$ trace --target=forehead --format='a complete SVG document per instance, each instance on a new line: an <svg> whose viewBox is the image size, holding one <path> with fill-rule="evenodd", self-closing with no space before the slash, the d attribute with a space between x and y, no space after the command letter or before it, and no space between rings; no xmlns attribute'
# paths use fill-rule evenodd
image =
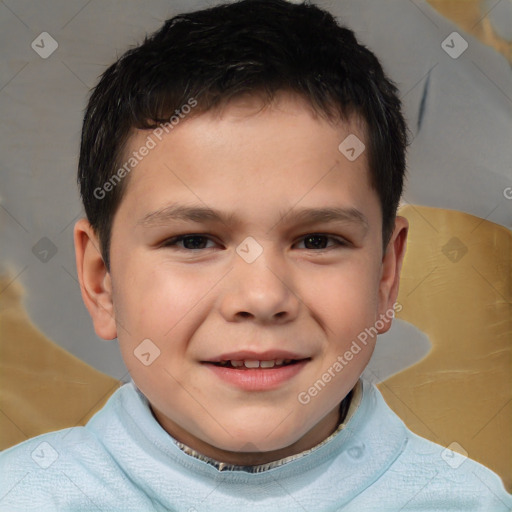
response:
<svg viewBox="0 0 512 512"><path fill-rule="evenodd" d="M348 209L356 209L375 194L370 185L368 162L364 151L356 160L350 161L340 150L340 144L349 136L354 136L363 143L365 139L364 123L354 115L347 121L331 122L315 114L305 100L291 95L280 95L271 105L264 105L257 97L243 97L216 110L180 117L168 133L152 130L136 131L129 139L124 156L125 161L138 152L140 160L131 172L122 202L138 220L154 211L176 202L243 211L261 218L282 213L300 203L304 208L315 203L336 203ZM144 146L152 148L140 159Z"/></svg>

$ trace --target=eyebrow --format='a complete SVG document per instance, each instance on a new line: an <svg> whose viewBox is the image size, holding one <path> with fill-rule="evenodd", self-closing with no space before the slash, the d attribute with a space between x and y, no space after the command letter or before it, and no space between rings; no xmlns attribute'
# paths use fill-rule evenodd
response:
<svg viewBox="0 0 512 512"><path fill-rule="evenodd" d="M190 221L199 223L204 222L211 222L229 224L233 224L234 215L221 212L207 207L195 206L188 206L176 204L172 204L149 213L140 219L137 224L149 227L168 224L173 221Z"/></svg>
<svg viewBox="0 0 512 512"><path fill-rule="evenodd" d="M355 208L325 207L323 208L306 208L298 210L293 210L293 209L282 215L281 220L283 220L286 216L290 216L297 223L309 224L326 223L339 222L359 224L367 231L369 227L369 222L365 215L360 211Z"/></svg>
<svg viewBox="0 0 512 512"><path fill-rule="evenodd" d="M186 221L200 223L208 222L229 225L236 223L236 217L234 213L227 213L207 207L199 206L189 206L173 204L148 213L136 223L148 227L165 225L174 221ZM365 232L369 229L369 221L364 214L355 208L324 207L322 208L313 208L291 209L280 212L280 220L274 226L282 222L286 224L314 224L339 222L357 224L364 228ZM285 220L288 216L289 220Z"/></svg>

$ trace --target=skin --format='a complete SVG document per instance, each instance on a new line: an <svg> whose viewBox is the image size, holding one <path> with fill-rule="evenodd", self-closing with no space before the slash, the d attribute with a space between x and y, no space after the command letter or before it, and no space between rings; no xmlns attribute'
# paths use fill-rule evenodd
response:
<svg viewBox="0 0 512 512"><path fill-rule="evenodd" d="M97 335L105 339L118 338L122 356L136 385L148 399L155 417L168 434L216 460L245 465L260 464L305 451L319 443L337 429L340 402L354 386L373 352L375 337L306 405L297 400L300 393L308 390L366 328L372 325L395 304L408 227L406 219L397 216L394 230L385 253L382 248L382 216L378 196L370 186L365 152L351 163L337 148L350 132L365 140L360 121L331 123L319 117L300 99L283 93L265 109L256 98L239 99L219 110L185 118L130 173L125 195L114 218L111 243L111 272L106 271L95 232L84 218L77 222L74 233L78 273L83 299L91 315ZM223 381L201 363L227 352L249 350L259 352L274 349L288 350L311 358L300 373L271 391L245 391ZM173 203L212 208L233 215L232 224L161 219L150 225L142 218ZM296 215L301 208L320 208L328 206L357 209L367 219L367 226L357 221L322 222L305 225ZM235 248L250 235L264 250L252 264L241 258ZM161 354L147 367L133 353L142 340L150 338ZM194 240L200 245L163 245L166 239L185 234L199 234L208 238ZM150 133L138 131L130 138L127 153L140 148ZM305 240L307 234L324 234L313 245ZM388 322L379 332L386 332L392 323Z"/></svg>

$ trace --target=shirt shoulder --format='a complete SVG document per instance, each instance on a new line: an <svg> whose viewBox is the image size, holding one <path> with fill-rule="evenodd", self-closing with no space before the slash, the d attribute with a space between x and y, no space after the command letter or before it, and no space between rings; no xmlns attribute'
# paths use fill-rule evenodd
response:
<svg viewBox="0 0 512 512"><path fill-rule="evenodd" d="M393 510L398 501L403 510L456 511L482 511L509 512L512 508L512 496L506 490L499 476L490 469L468 457L461 448L453 444L447 448L417 435L404 426L405 440L401 453L367 492L379 496L380 510ZM378 394L379 406L375 412L382 418L397 416L387 405L376 387L372 385L373 393ZM450 448L458 448L461 453Z"/></svg>
<svg viewBox="0 0 512 512"><path fill-rule="evenodd" d="M34 510L45 512L68 510L88 510L117 511L121 502L126 511L156 510L146 497L137 489L119 466L113 459L94 430L86 426L66 429L41 435L4 450L0 455L0 511L12 512ZM94 416L98 422L108 421L115 412L107 405Z"/></svg>

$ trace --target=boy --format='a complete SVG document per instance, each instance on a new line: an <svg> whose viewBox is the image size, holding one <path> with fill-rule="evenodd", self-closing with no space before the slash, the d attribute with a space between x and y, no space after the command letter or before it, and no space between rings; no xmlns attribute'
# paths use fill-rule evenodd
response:
<svg viewBox="0 0 512 512"><path fill-rule="evenodd" d="M281 0L247 0L173 18L139 47L128 52L107 70L91 96L84 120L78 177L87 217L75 225L76 260L82 295L99 337L117 339L133 381L121 387L87 425L47 434L7 450L2 456L1 510L223 511L510 510L512 502L495 473L468 459L455 469L442 459L443 448L412 434L388 408L376 388L359 378L374 349L376 336L357 342L361 332L387 332L393 315L408 227L405 219L396 216L405 167L406 130L395 89L373 55L327 13L311 5L294 5Z"/></svg>

